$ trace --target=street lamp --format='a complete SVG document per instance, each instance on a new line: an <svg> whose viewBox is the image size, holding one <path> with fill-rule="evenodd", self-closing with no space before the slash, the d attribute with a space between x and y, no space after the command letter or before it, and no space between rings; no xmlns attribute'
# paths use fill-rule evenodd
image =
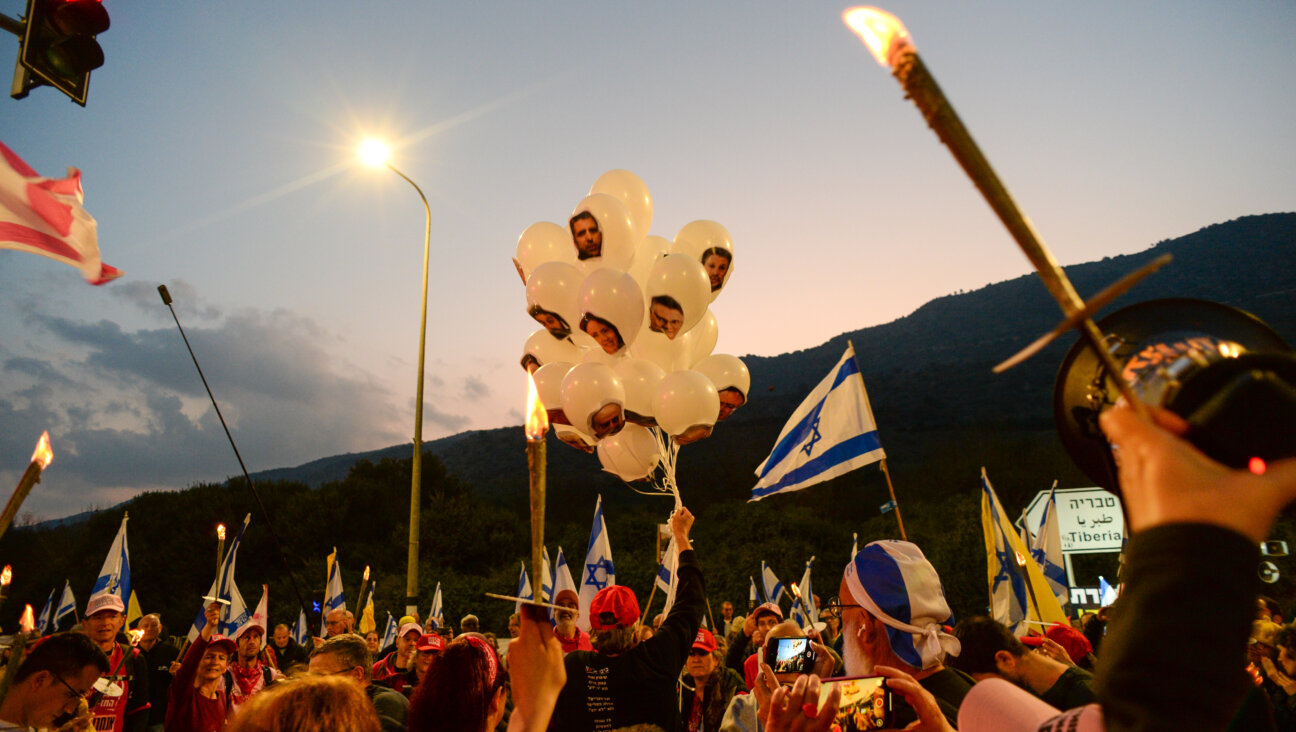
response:
<svg viewBox="0 0 1296 732"><path fill-rule="evenodd" d="M361 161L372 167L385 166L411 184L422 199L426 216L423 265L421 311L417 376L410 510L406 599L406 615L417 613L419 531L421 483L421 458L424 375L430 242L430 209L425 195L416 183L389 162L390 151L382 141L370 138L363 141L358 150Z"/></svg>

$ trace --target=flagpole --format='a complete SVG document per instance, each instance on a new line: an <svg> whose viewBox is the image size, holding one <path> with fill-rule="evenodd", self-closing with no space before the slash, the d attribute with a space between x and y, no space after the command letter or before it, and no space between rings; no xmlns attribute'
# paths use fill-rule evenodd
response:
<svg viewBox="0 0 1296 732"><path fill-rule="evenodd" d="M710 622L710 627L714 633L715 625L713 615L709 601L709 597L705 597L706 604L707 608L707 615Z"/></svg>
<svg viewBox="0 0 1296 732"><path fill-rule="evenodd" d="M882 471L885 477L891 501L893 502L898 525L902 540L908 540L904 529L900 510L885 457L880 460ZM867 395L867 392L863 380L862 369L858 360L858 354L853 346L853 342L848 339L848 346L850 347L862 388ZM878 424L874 417L873 422L876 430ZM871 418L871 405L868 406Z"/></svg>
<svg viewBox="0 0 1296 732"><path fill-rule="evenodd" d="M657 585L656 580L654 580L652 588L651 587L649 598L645 604L643 612L641 614L639 621L639 625L644 625L643 620L647 615L654 597Z"/></svg>

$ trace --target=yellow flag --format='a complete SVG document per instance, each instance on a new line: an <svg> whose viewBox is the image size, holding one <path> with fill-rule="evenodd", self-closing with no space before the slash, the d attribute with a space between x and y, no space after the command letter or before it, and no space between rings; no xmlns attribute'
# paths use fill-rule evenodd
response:
<svg viewBox="0 0 1296 732"><path fill-rule="evenodd" d="M143 616L135 591L132 589L129 600L126 623L127 628L137 619Z"/></svg>
<svg viewBox="0 0 1296 732"><path fill-rule="evenodd" d="M374 615L373 591L370 587L369 595L359 623L359 630L362 636L370 631L376 630L376 623Z"/></svg>
<svg viewBox="0 0 1296 732"><path fill-rule="evenodd" d="M1031 627L1041 632L1045 629L1043 623L1067 623L1067 618L1038 565L1008 519L983 468L981 514L986 546L991 607L993 618L1013 630L1017 636L1025 635Z"/></svg>

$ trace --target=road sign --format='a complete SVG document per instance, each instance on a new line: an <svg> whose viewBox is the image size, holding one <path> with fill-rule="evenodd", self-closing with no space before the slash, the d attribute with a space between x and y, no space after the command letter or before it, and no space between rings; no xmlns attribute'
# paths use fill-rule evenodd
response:
<svg viewBox="0 0 1296 732"><path fill-rule="evenodd" d="M1126 533L1123 512L1120 500L1113 494L1101 488L1087 488L1057 489L1056 494L1058 522L1063 554L1079 554L1117 552L1121 551ZM1026 509L1026 519L1033 533L1038 528L1050 492L1046 490L1038 493Z"/></svg>

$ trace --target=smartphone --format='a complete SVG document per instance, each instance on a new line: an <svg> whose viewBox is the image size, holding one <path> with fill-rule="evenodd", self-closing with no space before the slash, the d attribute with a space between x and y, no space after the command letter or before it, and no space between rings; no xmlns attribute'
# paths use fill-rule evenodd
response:
<svg viewBox="0 0 1296 732"><path fill-rule="evenodd" d="M819 706L821 710L835 685L841 692L840 705L834 720L834 729L843 732L862 732L866 730L889 729L895 727L892 691L885 685L885 677L880 676L824 678L819 695Z"/></svg>
<svg viewBox="0 0 1296 732"><path fill-rule="evenodd" d="M793 673L798 674L808 674L812 672L817 657L813 649L810 638L802 637L781 637L768 639L765 649L765 663L777 674Z"/></svg>

